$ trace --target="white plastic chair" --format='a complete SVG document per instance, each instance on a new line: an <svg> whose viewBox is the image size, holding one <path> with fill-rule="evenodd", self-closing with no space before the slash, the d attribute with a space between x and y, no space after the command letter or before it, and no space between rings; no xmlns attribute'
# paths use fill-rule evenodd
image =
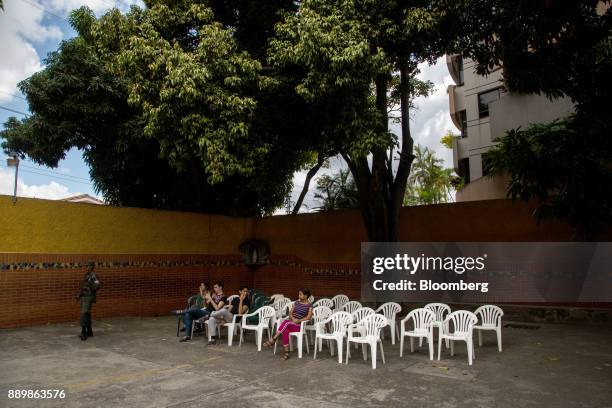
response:
<svg viewBox="0 0 612 408"><path fill-rule="evenodd" d="M321 298L313 303L313 307L325 306L326 307L330 309L333 309L334 307L334 303L331 299L327 298Z"/></svg>
<svg viewBox="0 0 612 408"><path fill-rule="evenodd" d="M290 352L293 348L292 341L292 337L296 337L297 341L298 354L298 358L302 359L302 352L304 339L306 345L307 353L309 353L309 343L307 337L307 333L305 329L306 326L309 321L302 321L300 324L300 332L291 332L289 335L289 346ZM276 354L276 350L278 341L274 342L274 354ZM315 347L316 349L316 344Z"/></svg>
<svg viewBox="0 0 612 408"><path fill-rule="evenodd" d="M309 295L308 302L312 304L315 300L314 296L311 295L310 297Z"/></svg>
<svg viewBox="0 0 612 408"><path fill-rule="evenodd" d="M436 327L441 331L441 327L447 315L451 313L451 307L443 303L430 303L426 305L425 304L424 308L430 310L434 313L435 317L433 324L434 329ZM449 348L449 340L446 340L446 348ZM422 340L419 340L419 346L422 346Z"/></svg>
<svg viewBox="0 0 612 408"><path fill-rule="evenodd" d="M399 337L399 331L395 330L397 329L396 315L401 311L401 307L398 303L392 302L387 302L380 306L376 311L376 313L380 313L386 317L388 321L389 326L391 335L391 341L394 346L395 340L397 334ZM384 329L382 333L382 338L384 338Z"/></svg>
<svg viewBox="0 0 612 408"><path fill-rule="evenodd" d="M359 323L366 317L371 315L375 313L376 312L372 309L368 307L361 307L359 308L353 312L351 314L353 318L353 326L349 329L359 331L360 329ZM357 349L359 344L355 344L355 348Z"/></svg>
<svg viewBox="0 0 612 408"><path fill-rule="evenodd" d="M474 353L473 342L473 329L478 320L475 314L469 311L459 310L449 314L444 321L439 332L438 355L438 360L440 360L442 338L450 340L451 357L454 355L454 341L465 341L467 346L468 362L471 366ZM450 322L453 326L453 332L450 331Z"/></svg>
<svg viewBox="0 0 612 408"><path fill-rule="evenodd" d="M494 305L483 305L476 309L475 315L480 318L480 324L474 325L474 329L478 331L478 340L479 346L482 346L482 331L488 330L496 332L499 353L502 351L502 344L501 327L502 329L501 319L504 314L503 310L499 307Z"/></svg>
<svg viewBox="0 0 612 408"><path fill-rule="evenodd" d="M288 298L282 297L277 299L272 305L275 311L275 315L270 321L271 326L273 327L278 324L276 323L280 320L285 316L286 316L285 311L287 305L291 305L292 301Z"/></svg>
<svg viewBox="0 0 612 408"><path fill-rule="evenodd" d="M256 331L256 340L258 351L261 351L262 343L263 329L267 330L269 340L271 339L270 328L269 326L270 320L275 314L274 308L270 306L263 306L255 312L243 315L243 317L240 329L240 340L239 345L242 346L244 334L244 330ZM258 316L258 324L248 324L247 318L252 316Z"/></svg>
<svg viewBox="0 0 612 408"><path fill-rule="evenodd" d="M334 302L333 311L343 311L343 307L347 302L348 304L349 300L348 296L341 294L340 294L333 297L332 300Z"/></svg>
<svg viewBox="0 0 612 408"><path fill-rule="evenodd" d="M314 359L316 359L317 353L317 349L322 350L322 340L328 340L331 355L334 356L334 342L336 343L338 351L338 363L342 364L343 350L343 340L346 334L346 329L353 323L353 316L349 313L340 311L334 313L325 320L316 324L315 325L315 336ZM325 327L330 327L328 332Z"/></svg>
<svg viewBox="0 0 612 408"><path fill-rule="evenodd" d="M358 309L362 307L362 305L360 302L356 301L350 301L346 303L345 303L343 307L342 306L342 311L345 311L352 314L354 312Z"/></svg>
<svg viewBox="0 0 612 408"><path fill-rule="evenodd" d="M305 328L306 331L311 333L314 337L316 330L316 325L321 322L327 319L332 313L331 307L323 306L317 306L313 308L313 316L311 322L313 323L308 325ZM314 338L313 341L314 344Z"/></svg>
<svg viewBox="0 0 612 408"><path fill-rule="evenodd" d="M282 294L274 294L270 296L270 300L271 298L272 302L274 302L281 298L284 298L284 295Z"/></svg>
<svg viewBox="0 0 612 408"><path fill-rule="evenodd" d="M377 343L380 347L383 364L385 364L384 350L380 336L381 329L388 324L387 320L383 315L377 314L371 314L355 325L348 328L346 365L350 357L350 344L351 342L364 345L362 346L369 345L371 350L372 365L372 369L376 369L377 350L376 349ZM364 360L367 360L367 347L362 348ZM355 336L355 332L356 328L359 333L359 336Z"/></svg>
<svg viewBox="0 0 612 408"><path fill-rule="evenodd" d="M403 357L404 337L410 337L410 348L411 352L414 352L414 338L426 338L429 349L430 360L433 360L434 345L433 342L433 323L435 319L435 315L431 310L423 308L418 308L409 312L405 318L401 320L400 335L400 357ZM413 321L413 329L408 331L406 325L411 320Z"/></svg>
<svg viewBox="0 0 612 408"><path fill-rule="evenodd" d="M228 297L227 298L227 304L223 307L227 308L231 308L231 304L234 299L239 297L239 295L235 294Z"/></svg>

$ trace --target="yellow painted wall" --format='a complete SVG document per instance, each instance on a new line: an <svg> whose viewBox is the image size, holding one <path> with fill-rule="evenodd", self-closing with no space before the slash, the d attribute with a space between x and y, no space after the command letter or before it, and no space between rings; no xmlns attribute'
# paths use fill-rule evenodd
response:
<svg viewBox="0 0 612 408"><path fill-rule="evenodd" d="M155 210L125 207L121 208L88 204L25 198L18 198L16 205L12 205L11 196L0 195L0 252L43 253L93 253L97 254L116 253L146 254L150 253L197 254L237 254L240 242L251 236L253 219L227 217L194 213Z"/></svg>

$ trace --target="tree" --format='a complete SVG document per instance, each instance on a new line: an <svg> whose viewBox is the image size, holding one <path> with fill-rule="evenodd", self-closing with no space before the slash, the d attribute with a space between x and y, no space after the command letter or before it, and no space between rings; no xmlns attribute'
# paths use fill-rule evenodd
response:
<svg viewBox="0 0 612 408"><path fill-rule="evenodd" d="M452 201L453 179L453 169L442 167L443 160L435 156L435 153L426 147L416 145L414 151L415 157L412 167L404 200L404 205L426 205L444 203Z"/></svg>
<svg viewBox="0 0 612 408"><path fill-rule="evenodd" d="M320 210L327 211L341 209L358 208L358 195L357 188L349 170L347 169L340 169L338 173L331 175L323 175L317 181L317 192L314 197L322 202L318 208Z"/></svg>
<svg viewBox="0 0 612 408"><path fill-rule="evenodd" d="M506 171L510 177L508 192L511 197L526 200L536 199L539 203L534 215L539 219L553 217L564 219L574 228L574 240L592 239L612 222L610 172L612 168L611 117L609 74L612 69L612 46L610 39L612 17L609 1L587 0L570 1L544 0L518 2L507 0L466 0L446 3L449 8L456 7L456 50L475 60L479 74L486 74L497 66L502 66L505 86L512 92L544 94L550 98L569 97L575 105L576 114L569 118L551 124L534 126L509 132L494 152L493 172Z"/></svg>
<svg viewBox="0 0 612 408"><path fill-rule="evenodd" d="M170 7L163 1L147 2L148 9L133 8L125 17L114 9L97 21L90 10L83 8L72 13L71 22L79 36L61 43L59 49L48 56L45 69L19 84L27 98L33 115L22 121L10 119L1 135L4 148L15 150L41 164L55 167L71 147L82 149L95 187L111 204L211 212L235 215L259 215L273 211L283 200L291 187L291 175L308 156L285 135L295 128L309 130L298 120L281 122L279 126L270 125L275 106L266 102L272 99L285 107L275 111L283 114L299 105L286 97L261 74L260 63L241 50L235 32L248 39L257 29L244 20L218 23L205 3L177 2ZM274 15L270 15L268 26L273 26Z"/></svg>
<svg viewBox="0 0 612 408"><path fill-rule="evenodd" d="M388 1L308 0L301 3L299 13L289 14L277 26L277 36L272 39L270 57L276 66L302 68L306 73L296 88L296 92L313 104L325 99L334 101L336 120L323 131L335 149L346 161L357 185L362 218L370 240L377 241L398 240L399 215L413 158L413 141L409 126L409 114L414 97L430 93L431 85L417 80L418 63L431 62L443 54L450 37L446 21L451 17L445 9L430 1L416 1L404 2ZM388 125L395 100L399 106L401 129L399 137L391 133Z"/></svg>

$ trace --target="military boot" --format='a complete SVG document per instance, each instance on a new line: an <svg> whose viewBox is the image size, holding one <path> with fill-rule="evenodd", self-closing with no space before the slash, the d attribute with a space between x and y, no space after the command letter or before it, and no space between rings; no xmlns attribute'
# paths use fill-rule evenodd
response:
<svg viewBox="0 0 612 408"><path fill-rule="evenodd" d="M82 326L81 334L80 335L80 339L83 341L87 339L87 328L84 326Z"/></svg>

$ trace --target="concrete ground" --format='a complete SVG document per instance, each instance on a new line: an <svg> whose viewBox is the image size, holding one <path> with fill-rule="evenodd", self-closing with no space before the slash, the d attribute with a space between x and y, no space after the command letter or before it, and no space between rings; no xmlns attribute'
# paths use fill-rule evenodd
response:
<svg viewBox="0 0 612 408"><path fill-rule="evenodd" d="M261 407L272 406L347 407L402 406L427 407L612 407L612 328L604 327L542 324L539 329L505 328L503 334L504 352L497 352L493 333L486 333L483 347L476 346L476 362L468 367L465 346L457 344L455 358L444 352L441 361L429 361L425 348L399 359L399 346L385 342L386 366L380 361L375 372L362 358L360 352L354 353L349 365L339 365L326 347L316 360L306 353L300 361L295 352L287 362L267 349L257 353L251 334L243 347L222 345L207 346L201 336L188 343L178 343L175 317L155 318L118 318L95 320L94 337L82 342L77 338L78 328L75 324L61 324L0 331L0 407L58 406L65 407L176 407L188 406ZM62 389L67 394L63 400L19 400L6 398L10 389Z"/></svg>

